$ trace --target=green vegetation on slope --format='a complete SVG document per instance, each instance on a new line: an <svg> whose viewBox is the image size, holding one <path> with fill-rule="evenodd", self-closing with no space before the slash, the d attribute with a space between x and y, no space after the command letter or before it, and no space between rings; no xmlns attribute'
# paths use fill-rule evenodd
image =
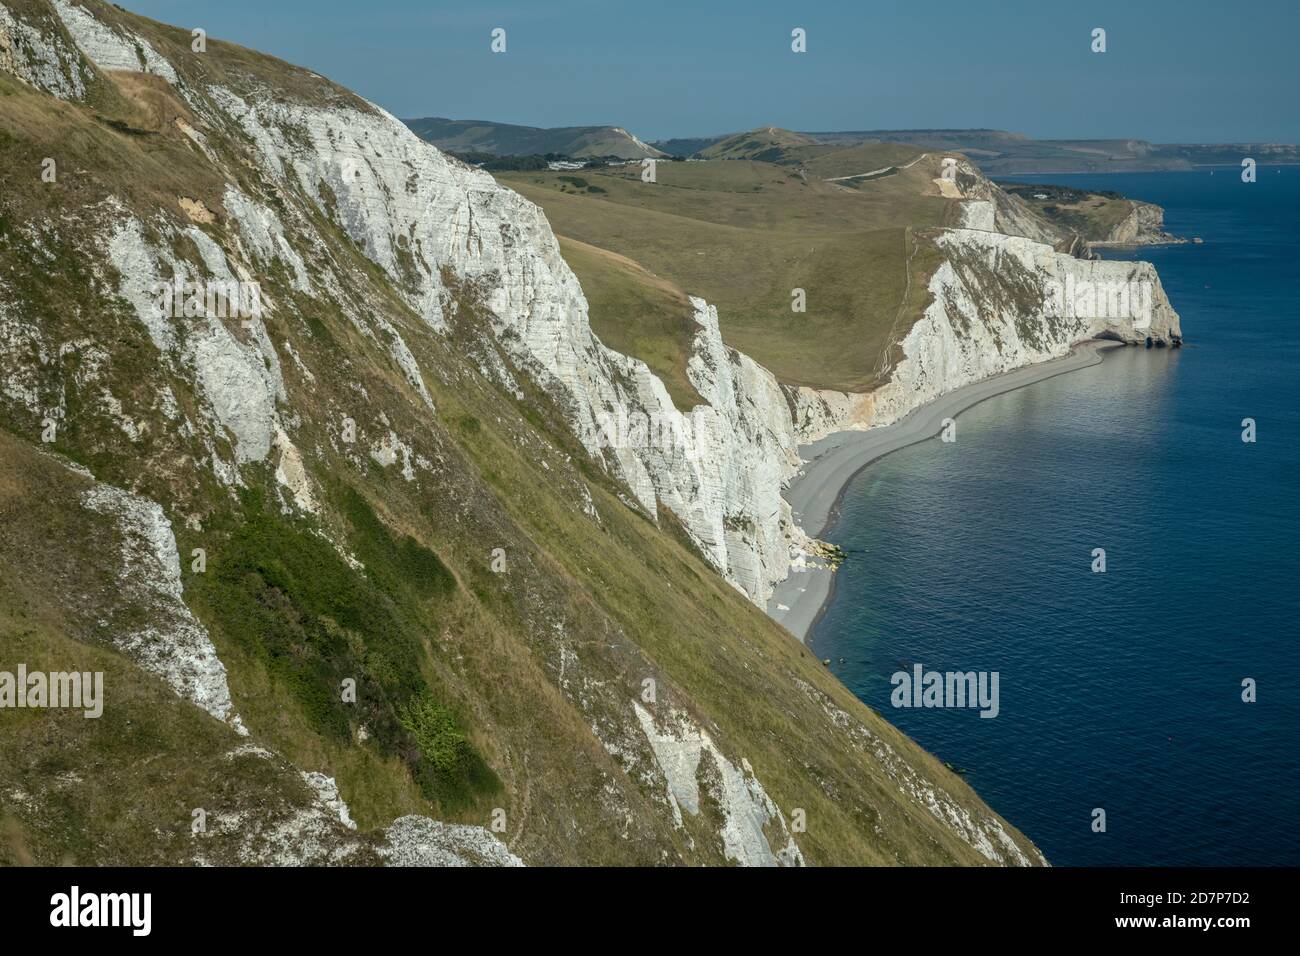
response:
<svg viewBox="0 0 1300 956"><path fill-rule="evenodd" d="M703 401L685 375L695 333L692 308L685 294L671 283L653 276L636 263L618 254L561 236L559 240L562 253L569 265L579 277L588 303L592 327L604 344L616 350L642 359L663 381L676 406L685 410Z"/></svg>
<svg viewBox="0 0 1300 956"><path fill-rule="evenodd" d="M206 612L225 638L259 660L274 682L296 701L313 732L339 743L349 742L362 725L383 756L399 756L411 764L412 774L430 801L449 811L470 806L476 796L499 790L499 783L458 729L452 713L428 695L433 676L419 667L424 651L422 635L439 623L438 601L456 589L455 579L434 553L408 536L395 536L378 518L363 497L350 487L342 489L340 507L355 532L349 541L365 568L362 573L347 564L328 540L296 525L255 493L246 494L224 546L211 547L221 528L210 526L204 539L211 549L213 572L190 576L191 599ZM457 742L450 760L444 746L429 754L422 744L430 735L411 726L407 715L431 713L435 707ZM344 702L341 689L346 679L361 688L355 703Z"/></svg>
<svg viewBox="0 0 1300 956"><path fill-rule="evenodd" d="M98 722L62 711L23 712L0 734L0 861L45 863L239 862L235 844L310 802L297 768L331 774L363 833L410 812L481 825L502 808L509 847L530 863L725 863L716 806L675 825L662 777L631 709L649 676L657 682L656 718L687 714L735 764L746 760L780 810L804 809L810 826L798 843L809 863L982 864L986 859L929 808L920 793L945 792L962 813L991 815L968 787L863 704L682 542L669 512L647 517L577 444L563 410L500 350L478 286L444 273L449 331L437 333L405 304L392 282L291 178L274 181L258 170L236 124L208 129L211 164L169 123L148 137L125 133L90 110L7 80L1 101L0 290L8 319L5 356L30 393L0 396L0 659L106 671L112 709ZM183 235L177 196L201 197L216 216L200 228L261 281L277 308L263 323L280 362L286 396L278 408L320 502L313 516L293 506L268 462L239 465L239 482L217 480L214 459L233 467L235 443L213 420L210 397L173 355L161 355L116 291L118 278L102 254L108 194L147 225L151 242ZM92 482L40 450L43 409L65 410L53 450L90 467L96 478L158 501L177 538L187 605L209 633L252 743L280 754L281 769L239 747L247 741L132 662L129 638L169 624L123 580L121 531L79 499ZM773 178L775 167L735 162L699 165L655 202L685 195L677 212L641 208L629 177L601 173L602 194L561 194L558 181L537 187L560 203L604 205L639 225L661 221L761 242L774 214L820 243L813 225L850 202L873 210L873 194ZM226 181L276 207L315 291L298 293L283 269L244 257L218 197ZM233 70L247 88L274 82L283 65L237 49L221 68L173 55L184 80L200 96L209 70ZM417 361L437 413L427 406L389 352L376 317L400 332ZM94 13L123 20L171 55L186 35L95 3ZM281 96L329 102L335 88L286 67ZM887 220L902 198L881 206L861 235L894 234L900 257L912 255L905 231ZM190 838L194 807L223 812L231 828L200 844ZM409 447L409 471L376 460L374 448L395 434ZM65 174L46 189L33 172L49 149ZM765 208L742 200L769 190L813 199ZM194 242L176 240L170 250L203 275ZM740 220L735 226L690 219L693 206ZM481 370L504 365L522 395ZM343 680L356 680L357 703L345 705L339 693ZM339 437L343 418L355 419L356 442ZM943 203L918 195L918 207L940 216ZM110 77L113 95L125 98L130 78ZM208 556L201 572L188 559L200 547ZM680 330L651 336L681 344ZM898 189L911 171L880 183Z"/></svg>
<svg viewBox="0 0 1300 956"><path fill-rule="evenodd" d="M795 144L789 150L790 165L742 159L657 164L655 184L643 183L639 166L583 171L582 178L603 192L575 192L555 172L500 173L497 178L543 207L555 231L569 240L561 248L591 300L591 322L603 340L643 359L668 380L682 381L681 350L674 311L662 308L648 329L640 307L627 310L610 286L627 286L633 278L611 276L612 261L630 260L653 277L717 305L724 340L772 371L782 382L846 390L866 390L879 383L892 362L894 348L926 305L928 279L939 258L929 246L926 229L946 224L952 201L942 197L932 181L938 174L939 158L891 144L868 144L841 150ZM898 168L887 177L848 184L824 179L866 173L896 163ZM792 311L794 289L806 291L807 312ZM594 250L615 253L622 260L601 259Z"/></svg>
<svg viewBox="0 0 1300 956"><path fill-rule="evenodd" d="M774 127L764 127L732 135L710 145L699 152L699 159L746 159L767 162L780 162L788 148L813 145L813 140L800 134Z"/></svg>
<svg viewBox="0 0 1300 956"><path fill-rule="evenodd" d="M540 128L477 120L453 120L436 117L427 117L403 121L417 135L441 149L456 152L481 152L504 156L554 153L576 158L607 157L630 159L659 155L658 151L640 144L625 130L611 126Z"/></svg>
<svg viewBox="0 0 1300 956"><path fill-rule="evenodd" d="M1078 234L1092 242L1107 241L1114 228L1132 212L1134 205L1132 201L1113 191L1092 192L1054 185L1024 184L1001 183L1003 189L1028 203L1033 210L1049 221Z"/></svg>

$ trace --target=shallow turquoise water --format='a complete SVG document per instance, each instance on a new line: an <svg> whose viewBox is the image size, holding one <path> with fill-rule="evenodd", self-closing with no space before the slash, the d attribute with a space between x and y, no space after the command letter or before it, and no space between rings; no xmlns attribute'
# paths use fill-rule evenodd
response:
<svg viewBox="0 0 1300 956"><path fill-rule="evenodd" d="M1028 834L1056 865L1300 864L1300 628L1295 621L1300 578L1300 415L1297 411L1300 324L1300 167L1261 168L1256 184L1242 184L1238 170L1037 177L1042 181L1109 189L1163 205L1170 232L1204 237L1205 243L1143 250L1136 255L1154 262L1183 325L1186 349L1113 351L1104 363L989 400L959 416L957 443L927 442L888 456L859 475L846 492L841 519L827 537L851 551L839 573L836 596L811 637L814 650L855 693L945 761L968 771L967 779L992 806ZM985 720L973 709L907 709L890 706L890 675L919 661L928 669L1000 672L1000 714ZM1241 421L1256 418L1258 442L1242 443ZM1091 551L1106 549L1107 573L1093 574ZM1257 681L1258 702L1241 701L1243 678ZM1092 832L1093 808L1106 810L1106 833Z"/></svg>

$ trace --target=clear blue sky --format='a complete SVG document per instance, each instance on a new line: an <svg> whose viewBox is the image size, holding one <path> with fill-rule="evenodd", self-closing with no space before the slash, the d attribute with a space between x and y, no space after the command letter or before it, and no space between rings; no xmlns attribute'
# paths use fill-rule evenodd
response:
<svg viewBox="0 0 1300 956"><path fill-rule="evenodd" d="M732 132L769 124L800 130L947 127L998 127L1042 138L1141 138L1159 142L1300 141L1300 50L1300 0L1128 0L1124 2L1053 0L856 0L852 2L678 2L674 0L463 0L120 0L132 11L265 51L318 71L402 117L435 115L545 126L615 124L648 139ZM492 28L507 30L507 53L495 55L489 49ZM790 52L790 30L807 29L808 53ZM1092 28L1107 29L1107 53L1090 52Z"/></svg>

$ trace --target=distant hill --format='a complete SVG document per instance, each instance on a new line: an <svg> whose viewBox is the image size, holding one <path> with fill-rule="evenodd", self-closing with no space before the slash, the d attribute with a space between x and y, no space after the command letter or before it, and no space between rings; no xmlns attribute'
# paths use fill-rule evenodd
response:
<svg viewBox="0 0 1300 956"><path fill-rule="evenodd" d="M915 159L921 151L913 146L892 142L869 141L853 138L834 143L820 142L808 134L769 126L712 140L703 140L707 145L691 155L696 160L741 160L793 167L802 175L811 175L819 179L856 178L895 172L897 165Z"/></svg>
<svg viewBox="0 0 1300 956"><path fill-rule="evenodd" d="M1263 164L1300 164L1300 145L1284 144L1251 143L1247 144L1163 144L1158 147L1162 154L1185 159L1193 165L1238 165L1243 157L1251 157Z"/></svg>
<svg viewBox="0 0 1300 956"><path fill-rule="evenodd" d="M1190 168L1197 165L1236 164L1244 157L1250 156L1262 163L1300 163L1300 146L1283 144L1158 144L1139 139L1069 140L1036 140L1022 134L997 130L908 129L803 133L816 143L844 145L855 142L874 141L904 143L931 149L960 151L976 161L988 176L1030 173L1113 172Z"/></svg>
<svg viewBox="0 0 1300 956"><path fill-rule="evenodd" d="M1300 164L1300 146L1292 144L1158 144L1139 139L1036 140L1022 133L990 129L941 129L793 131L769 125L745 132L699 137L672 138L646 143L620 126L541 128L475 120L454 120L432 117L404 121L416 134L440 148L458 153L477 152L505 156L561 154L577 158L616 157L623 159L670 156L709 159L744 159L768 162L801 163L818 154L814 147L845 147L868 143L889 143L965 153L990 177L1040 173L1113 172L1191 168L1198 165L1238 164L1243 157L1251 157L1264 164Z"/></svg>
<svg viewBox="0 0 1300 956"><path fill-rule="evenodd" d="M543 128L507 124L481 120L454 120L436 117L403 120L417 135L441 149L454 152L484 152L504 156L555 153L578 158L611 156L627 160L668 155L648 145L623 128L612 126L594 126Z"/></svg>
<svg viewBox="0 0 1300 956"><path fill-rule="evenodd" d="M993 152L1016 149L1034 141L1023 134L993 129L907 129L903 130L879 130L808 132L802 134L819 143L845 145L871 140L885 142L897 142L921 145L931 148L981 149Z"/></svg>
<svg viewBox="0 0 1300 956"><path fill-rule="evenodd" d="M671 155L704 158L745 158L776 162L777 150L791 151L797 146L847 147L865 143L892 143L965 153L987 174L994 177L1030 173L1117 172L1169 169L1187 169L1200 165L1237 164L1246 156L1265 164L1300 164L1300 146L1289 144L1244 143L1240 144L1159 144L1139 139L1036 140L1022 133L989 129L934 129L811 131L795 132L768 127L747 133L656 141L653 145Z"/></svg>
<svg viewBox="0 0 1300 956"><path fill-rule="evenodd" d="M715 142L698 152L698 157L706 159L745 159L767 162L777 161L784 151L796 147L816 145L816 140L806 135L771 126L767 126L746 132L738 133Z"/></svg>
<svg viewBox="0 0 1300 956"><path fill-rule="evenodd" d="M717 305L724 339L789 384L857 391L876 386L896 358L894 346L927 305L929 280L940 259L932 240L933 231L959 220L955 202L937 187L941 157L895 143L819 145L799 134L765 127L729 137L707 150L723 157L659 164L654 188L647 186L636 166L602 167L581 171L508 171L495 174L500 181L540 206L561 240L561 249L591 303L591 322L601 340L646 362L678 399L690 402L693 389L688 369L695 329L682 319L686 291ZM816 309L804 314L791 311L791 289L817 287Z"/></svg>

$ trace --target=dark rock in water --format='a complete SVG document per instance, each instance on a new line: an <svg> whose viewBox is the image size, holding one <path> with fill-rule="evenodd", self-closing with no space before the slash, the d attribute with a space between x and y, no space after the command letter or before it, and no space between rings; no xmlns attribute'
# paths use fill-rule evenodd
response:
<svg viewBox="0 0 1300 956"><path fill-rule="evenodd" d="M1145 347L1149 349L1153 347L1153 342L1152 337L1148 336L1145 341Z"/></svg>

